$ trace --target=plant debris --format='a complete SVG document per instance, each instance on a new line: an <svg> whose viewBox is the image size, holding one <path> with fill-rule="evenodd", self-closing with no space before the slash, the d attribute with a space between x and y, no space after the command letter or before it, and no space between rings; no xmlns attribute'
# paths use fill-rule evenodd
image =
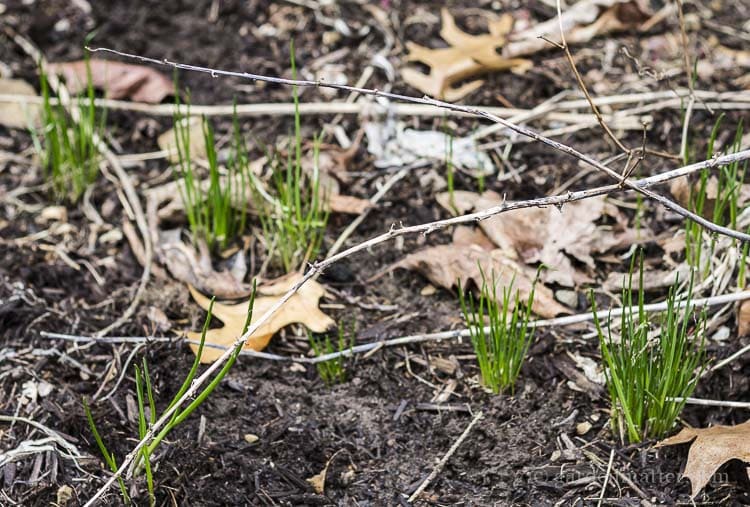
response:
<svg viewBox="0 0 750 507"><path fill-rule="evenodd" d="M488 19L489 34L469 35L458 28L453 17L445 7L441 11L442 27L440 35L449 44L448 48L430 49L412 42L407 42L406 46L409 52L406 58L407 62L420 62L430 67L429 75L409 67L402 69L401 74L404 81L422 92L439 99L454 102L477 90L483 85L483 80L475 80L455 87L460 81L493 71L508 70L518 73L523 73L533 65L530 60L503 57L496 51L506 43L506 38L513 26L513 17L507 14L495 19Z"/></svg>
<svg viewBox="0 0 750 507"><path fill-rule="evenodd" d="M457 242L454 236L454 243L447 245L440 245L426 248L409 255L391 267L417 270L425 276L434 284L450 290L459 280L462 287L468 287L471 280L475 289L482 286L482 272L488 279L495 275L496 294L502 295L504 288L511 287L518 292L520 301L527 300L534 284L535 271L519 264L506 256L501 249L486 250L477 244ZM550 318L558 315L572 313L569 309L563 306L555 300L551 290L543 286L537 285L532 310L538 315ZM462 231L460 238L465 237Z"/></svg>
<svg viewBox="0 0 750 507"><path fill-rule="evenodd" d="M60 63L50 63L48 71L62 75L71 94L76 94L85 90L88 76L87 63L90 70L92 85L96 88L103 90L107 98L114 99L130 99L137 102L154 103L159 103L166 97L174 94L174 85L172 80L149 66L118 62L93 58L88 61L83 60Z"/></svg>
<svg viewBox="0 0 750 507"><path fill-rule="evenodd" d="M608 203L603 196L581 201L569 203L560 209L556 207L528 208L513 210L480 222L480 226L492 242L500 248L508 258L522 261L527 264L541 263L550 268L542 275L546 283L556 282L568 288L593 281L592 277L574 266L571 257L593 269L595 265L592 255L632 245L641 237L648 237L648 232L642 229L640 233L627 227L626 220L615 206ZM456 191L451 199L450 193L438 194L437 201L446 209L464 213L474 210L482 210L502 205L504 201L500 195L490 190L481 194L465 191ZM605 214L615 220L614 226L600 226L595 223Z"/></svg>
<svg viewBox="0 0 750 507"><path fill-rule="evenodd" d="M689 479L691 483L693 498L707 485L713 475L723 464L735 459L742 461L746 464L750 464L750 420L735 426L716 425L708 428L683 428L677 435L658 442L657 447L674 445L692 442L690 448L683 476Z"/></svg>
<svg viewBox="0 0 750 507"><path fill-rule="evenodd" d="M295 323L303 324L313 332L323 333L335 326L335 321L318 308L318 302L325 293L323 286L312 280L305 284L267 321L252 335L246 341L245 348L259 351L265 348L274 334L285 326ZM246 320L249 301L240 303L234 304L213 303L213 315L224 323L224 327L207 330L205 339L207 344L222 347L204 347L200 360L204 364L215 360L224 352L221 348L229 347L240 337ZM257 288L258 292L254 304L252 324L268 311L299 279L301 275L291 274ZM192 297L204 310L208 311L210 299L198 292L194 287L188 286ZM187 336L196 343L200 341L201 332L188 332ZM197 354L198 345L191 342L190 347Z"/></svg>

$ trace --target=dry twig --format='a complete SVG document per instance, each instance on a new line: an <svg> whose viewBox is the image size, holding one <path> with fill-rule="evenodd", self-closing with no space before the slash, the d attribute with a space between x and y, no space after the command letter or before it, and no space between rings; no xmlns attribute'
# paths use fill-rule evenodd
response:
<svg viewBox="0 0 750 507"><path fill-rule="evenodd" d="M707 230L743 241L750 241L750 235L717 224L693 212L688 210L662 195L638 186L630 179L622 176L611 168L574 148L541 135L535 131L515 124L479 108L455 104L426 97L420 98L377 90L311 80L300 80L259 75L245 72L229 71L157 59L123 52L107 48L86 48L92 52L106 52L127 58L149 63L168 66L178 69L206 73L212 76L229 76L284 85L306 87L322 87L368 95L378 96L405 102L430 105L450 111L461 112L500 124L509 129L577 159L586 164L591 166L615 179L622 186L640 193L685 218L695 222Z"/></svg>
<svg viewBox="0 0 750 507"><path fill-rule="evenodd" d="M475 416L460 436L443 457L424 481L420 485L414 493L409 497L408 502L411 503L415 501L442 470L448 461L453 455L468 436L472 429L483 417L483 412L479 411Z"/></svg>

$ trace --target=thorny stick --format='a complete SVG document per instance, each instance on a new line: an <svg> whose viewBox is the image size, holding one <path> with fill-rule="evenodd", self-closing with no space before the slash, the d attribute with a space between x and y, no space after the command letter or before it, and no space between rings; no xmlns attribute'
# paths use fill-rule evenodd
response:
<svg viewBox="0 0 750 507"><path fill-rule="evenodd" d="M602 117L601 113L596 105L593 101L591 96L578 70L565 38L561 5L561 1L557 0L556 3L559 24L559 28L561 43L555 45L562 49L569 64L572 70L580 88L589 104L592 111L601 127L612 141L616 144L619 149L625 153L631 153L631 149L624 146L620 140L616 137Z"/></svg>
<svg viewBox="0 0 750 507"><path fill-rule="evenodd" d="M414 103L426 104L452 111L462 112L503 125L507 128L575 158L603 172L618 181L620 185L636 191L652 199L685 218L692 220L707 230L743 241L750 242L750 234L737 231L714 223L693 212L686 209L669 199L648 189L639 187L630 178L624 178L616 171L587 155L569 146L546 137L542 136L533 130L512 123L476 107L454 104L425 96L421 98L377 90L311 80L299 80L275 77L235 71L228 71L157 59L123 52L107 48L86 48L91 52L106 52L127 58L184 70L207 73L213 77L222 76L229 76L284 85L311 87L321 87L383 97L395 100Z"/></svg>

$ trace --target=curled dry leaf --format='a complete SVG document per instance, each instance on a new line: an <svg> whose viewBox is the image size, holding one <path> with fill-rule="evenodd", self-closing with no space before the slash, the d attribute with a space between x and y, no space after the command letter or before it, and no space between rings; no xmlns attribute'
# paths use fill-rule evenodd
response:
<svg viewBox="0 0 750 507"><path fill-rule="evenodd" d="M715 472L725 463L734 459L750 464L750 420L735 426L718 425L708 428L684 428L676 435L658 443L657 447L681 444L692 442L684 472L684 476L690 480L692 489L692 496L695 497L708 483Z"/></svg>
<svg viewBox="0 0 750 507"><path fill-rule="evenodd" d="M174 86L171 80L151 67L141 65L124 63L99 59L89 59L89 66L93 86L104 91L107 98L116 99L130 99L138 102L159 103L166 97L174 94ZM51 63L48 68L49 71L63 76L70 92L76 94L86 89L88 78L86 62L82 61Z"/></svg>
<svg viewBox="0 0 750 507"><path fill-rule="evenodd" d="M320 495L323 495L325 491L325 483L329 467L334 458L341 452L341 450L337 451L329 458L324 467L319 473L314 475L306 480L313 488L316 493Z"/></svg>
<svg viewBox="0 0 750 507"><path fill-rule="evenodd" d="M335 326L335 321L318 308L319 299L326 293L323 286L312 280L306 283L267 321L246 341L245 348L259 351L265 348L274 334L283 327L295 323L301 323L314 332L322 333ZM247 315L249 301L236 304L214 303L213 315L224 323L224 327L207 330L205 343L222 347L230 347L241 335ZM279 279L267 285L259 287L255 300L252 321L256 321L263 315L300 279L300 275L295 273ZM202 363L213 362L225 351L217 348L205 347L200 359ZM207 312L211 300L190 286L190 292L196 302ZM199 341L202 334L188 331L187 336L194 341ZM197 354L198 345L190 344L192 351Z"/></svg>
<svg viewBox="0 0 750 507"><path fill-rule="evenodd" d="M397 268L413 269L420 272L433 283L445 288L452 288L459 280L463 288L468 286L471 280L476 288L482 286L482 271L489 282L494 273L498 297L502 296L504 288L511 287L514 292L518 291L520 301L527 301L532 288L535 272L505 257L500 249L488 251L475 244L454 244L429 247L409 255L397 263L392 267ZM537 283L532 309L538 315L549 318L562 314L570 314L570 310L556 302L551 291Z"/></svg>
<svg viewBox="0 0 750 507"><path fill-rule="evenodd" d="M10 128L25 129L32 125L37 126L40 122L40 106L36 104L30 104L7 102L0 102L0 125ZM4 79L0 78L0 95L11 95L36 96L36 91L30 84L23 80L17 79Z"/></svg>
<svg viewBox="0 0 750 507"><path fill-rule="evenodd" d="M503 251L507 257L527 263L541 262L550 268L543 275L545 282L555 282L568 287L592 281L588 275L574 267L570 256L594 269L593 253L601 253L633 244L637 240L636 231L625 228L625 220L614 205L608 204L604 196L566 204L562 207L528 208L512 210L480 222L480 226L492 242ZM458 191L453 193L452 206L450 194L444 193L437 196L438 203L451 212L467 213L473 210L484 210L503 205L503 200L497 193L490 191L481 194L465 191ZM615 219L615 226L600 226L595 223L605 214ZM647 231L641 230L641 238L646 237Z"/></svg>
<svg viewBox="0 0 750 507"><path fill-rule="evenodd" d="M182 282L196 287L201 291L221 298L232 299L249 296L252 291L252 287L234 276L232 270L217 271L213 268L209 251L205 244L201 244L198 252L191 246L187 245L180 239L181 229L173 229L159 232L159 242L157 246L157 254L161 262L166 266L173 277ZM241 250L237 255L245 256Z"/></svg>
<svg viewBox="0 0 750 507"><path fill-rule="evenodd" d="M446 48L430 49L411 42L407 42L408 55L406 60L412 62L420 62L430 67L429 75L412 68L402 68L402 76L405 82L431 96L448 101L457 101L481 87L484 81L476 80L457 86L453 86L460 81L493 71L510 70L520 73L524 72L532 66L532 62L528 60L503 57L496 51L505 44L507 34L512 30L513 18L507 14L488 21L490 34L469 35L458 28L452 15L444 7L441 11L442 23L441 36L450 46Z"/></svg>

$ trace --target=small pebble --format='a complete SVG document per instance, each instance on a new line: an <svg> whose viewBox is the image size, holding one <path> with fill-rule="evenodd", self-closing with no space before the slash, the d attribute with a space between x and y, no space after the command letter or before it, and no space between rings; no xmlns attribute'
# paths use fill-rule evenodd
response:
<svg viewBox="0 0 750 507"><path fill-rule="evenodd" d="M576 433L580 436L584 435L590 431L592 427L591 423L587 421L583 421L585 422L578 423L576 426Z"/></svg>
<svg viewBox="0 0 750 507"><path fill-rule="evenodd" d="M558 301L571 308L576 308L578 304L578 296L575 291L567 290L559 290L555 293L555 297Z"/></svg>
<svg viewBox="0 0 750 507"><path fill-rule="evenodd" d="M434 295L437 291L437 290L433 285L429 284L427 285L421 289L420 294L423 296L429 296Z"/></svg>

